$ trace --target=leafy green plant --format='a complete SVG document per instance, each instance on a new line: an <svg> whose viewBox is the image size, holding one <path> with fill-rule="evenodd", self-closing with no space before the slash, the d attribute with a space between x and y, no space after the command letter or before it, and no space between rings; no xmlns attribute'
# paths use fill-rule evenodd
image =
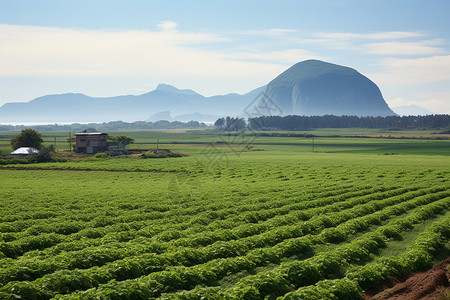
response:
<svg viewBox="0 0 450 300"><path fill-rule="evenodd" d="M177 153L169 151L162 151L160 152L146 152L141 155L140 158L162 158L177 157L181 157L183 156L179 153Z"/></svg>
<svg viewBox="0 0 450 300"><path fill-rule="evenodd" d="M105 152L100 152L95 154L94 153L93 158L105 158L109 157L107 153Z"/></svg>

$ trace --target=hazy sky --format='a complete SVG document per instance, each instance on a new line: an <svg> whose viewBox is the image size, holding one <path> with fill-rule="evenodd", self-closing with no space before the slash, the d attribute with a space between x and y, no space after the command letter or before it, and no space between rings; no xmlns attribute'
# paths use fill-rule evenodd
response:
<svg viewBox="0 0 450 300"><path fill-rule="evenodd" d="M0 0L0 105L7 102L26 101L48 94L78 92L93 96L107 96L144 93L154 89L158 83L170 84L180 88L189 88L207 96L234 92L244 93L266 84L284 70L299 61L314 58L354 68L374 81L380 88L386 101L393 107L401 105L416 104L438 113L450 113L450 0L388 0L368 1L362 0L298 1L229 1L189 1L37 0Z"/></svg>

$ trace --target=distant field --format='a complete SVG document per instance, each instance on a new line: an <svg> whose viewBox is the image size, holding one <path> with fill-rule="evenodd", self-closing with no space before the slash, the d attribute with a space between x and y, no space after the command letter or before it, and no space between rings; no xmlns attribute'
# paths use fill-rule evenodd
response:
<svg viewBox="0 0 450 300"><path fill-rule="evenodd" d="M240 145L251 145L256 148L269 149L276 145L275 151L282 150L288 146L295 147L292 151L306 152L311 151L314 141L314 151L331 153L338 152L390 154L423 154L450 155L450 139L401 139L379 138L379 135L385 135L384 130L366 129L322 129L317 131L299 132L276 131L267 133L294 134L312 134L317 135L314 139L302 137L274 137L234 136L228 137L219 132L208 130L190 130L186 132L180 132L176 130L160 132L154 131L107 132L112 135L126 135L135 139L135 144L131 144L127 148L156 148L158 141L160 147L196 153L201 153L206 146L212 143L232 151L230 147L226 147L227 144ZM42 135L46 146L53 144L57 150L69 150L69 133L63 132L44 132ZM7 153L13 151L9 145L11 138L18 132L2 132L0 136L0 152ZM392 135L407 134L411 135L420 134L429 135L432 131L394 131ZM349 135L374 135L374 138L346 137Z"/></svg>
<svg viewBox="0 0 450 300"><path fill-rule="evenodd" d="M243 137L225 137L203 131L191 133L157 132L120 132L137 139L131 147L154 148L158 138L161 147L181 151L189 156L164 159L113 158L101 159L76 159L69 162L0 166L1 185L0 194L0 299L202 299L359 299L362 291L377 285L384 278L426 269L450 255L450 140L317 137L313 139L300 137ZM57 149L64 149L66 136L61 133L44 133L46 144L57 138ZM7 149L11 135L2 134L0 138L1 149Z"/></svg>

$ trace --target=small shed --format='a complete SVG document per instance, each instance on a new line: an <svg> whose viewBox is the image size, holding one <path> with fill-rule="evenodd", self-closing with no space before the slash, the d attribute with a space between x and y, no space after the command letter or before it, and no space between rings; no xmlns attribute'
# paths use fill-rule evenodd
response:
<svg viewBox="0 0 450 300"><path fill-rule="evenodd" d="M93 154L100 152L108 151L108 146L107 139L108 133L82 133L75 133L76 139L76 152L80 153Z"/></svg>
<svg viewBox="0 0 450 300"><path fill-rule="evenodd" d="M20 147L11 153L12 156L20 157L24 157L39 153L39 150L35 148L31 147Z"/></svg>

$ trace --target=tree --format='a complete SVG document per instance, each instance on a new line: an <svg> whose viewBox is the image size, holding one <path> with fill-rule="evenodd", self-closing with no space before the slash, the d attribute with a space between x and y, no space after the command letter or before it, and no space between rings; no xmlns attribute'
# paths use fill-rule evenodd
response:
<svg viewBox="0 0 450 300"><path fill-rule="evenodd" d="M135 140L132 138L125 136L117 136L117 139L115 139L125 147L126 145L134 143Z"/></svg>
<svg viewBox="0 0 450 300"><path fill-rule="evenodd" d="M135 140L132 138L126 136L120 135L122 136L108 136L109 141L110 140L119 142L121 145L125 147L126 145L134 143Z"/></svg>
<svg viewBox="0 0 450 300"><path fill-rule="evenodd" d="M23 129L20 134L16 136L11 139L11 145L14 150L15 150L21 147L33 147L39 149L41 148L41 144L44 142L39 132L30 128L26 128L28 129Z"/></svg>

